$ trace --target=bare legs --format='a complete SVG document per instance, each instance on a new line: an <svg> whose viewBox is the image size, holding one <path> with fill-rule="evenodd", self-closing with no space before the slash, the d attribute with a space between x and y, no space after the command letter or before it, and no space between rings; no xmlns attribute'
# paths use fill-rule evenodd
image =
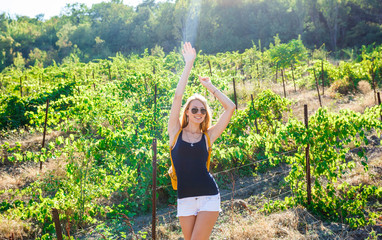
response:
<svg viewBox="0 0 382 240"><path fill-rule="evenodd" d="M180 216L179 219L182 230L184 237L185 240L190 240L192 236L193 229L196 221L197 216L193 216L194 215L190 216Z"/></svg>
<svg viewBox="0 0 382 240"><path fill-rule="evenodd" d="M208 240L211 233L214 225L216 222L219 215L218 211L215 212L211 211L202 211L197 214L197 216L187 216L179 217L179 219L182 230L185 240Z"/></svg>

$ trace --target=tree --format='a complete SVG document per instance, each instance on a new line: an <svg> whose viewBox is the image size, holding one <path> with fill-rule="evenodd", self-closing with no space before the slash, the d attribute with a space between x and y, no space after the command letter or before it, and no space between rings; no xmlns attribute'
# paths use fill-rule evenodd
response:
<svg viewBox="0 0 382 240"><path fill-rule="evenodd" d="M78 25L82 23L84 23L88 21L88 14L89 12L87 7L86 4L82 3L75 3L73 4L67 4L63 10L61 14L62 14L62 17L66 22L70 21L69 22L74 25Z"/></svg>
<svg viewBox="0 0 382 240"><path fill-rule="evenodd" d="M69 38L70 42L76 45L81 51L81 52L85 54L82 59L83 61L87 61L91 60L91 56L96 55L93 53L96 43L95 38L96 38L95 34L92 29L90 23L79 24L78 26L74 31L70 33Z"/></svg>
<svg viewBox="0 0 382 240"><path fill-rule="evenodd" d="M133 28L132 24L134 17L136 14L132 7L127 6L123 4L119 1L114 1L106 3L104 2L98 4L94 4L90 10L89 13L91 23L91 27L93 30L96 36L105 41L104 44L112 53L120 52L124 53L128 53L132 48L131 37L132 37L131 33Z"/></svg>
<svg viewBox="0 0 382 240"><path fill-rule="evenodd" d="M174 32L174 9L175 5L171 3L165 2L167 3L158 3L158 9L156 9L154 13L156 17L154 23L153 21L152 29L157 41L157 45L162 46L165 52L170 52L176 46L176 42Z"/></svg>

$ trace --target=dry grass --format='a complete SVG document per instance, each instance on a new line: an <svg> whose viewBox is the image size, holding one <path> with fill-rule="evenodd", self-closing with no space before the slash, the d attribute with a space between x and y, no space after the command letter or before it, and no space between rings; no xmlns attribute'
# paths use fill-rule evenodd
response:
<svg viewBox="0 0 382 240"><path fill-rule="evenodd" d="M37 145L40 147L43 139L42 133L37 133L31 134L28 132L24 130L18 130L20 131L12 130L14 131L9 131L9 136L6 138L0 140L0 144L4 143L6 141L10 143L10 146L14 146L16 142L20 143L22 147L22 149L28 149L32 148ZM46 138L45 137L46 143L57 138L59 136L64 135L64 133L60 131L47 131Z"/></svg>
<svg viewBox="0 0 382 240"><path fill-rule="evenodd" d="M260 93L259 85L257 82L253 82L247 81L243 83L243 81L236 81L236 90L238 105L238 109L243 109L246 107L246 103L250 101L251 100L251 96L252 94L254 98L259 91ZM226 94L232 99L234 99L234 94L233 87L226 92Z"/></svg>
<svg viewBox="0 0 382 240"><path fill-rule="evenodd" d="M25 184L25 183L20 176L13 176L7 173L2 173L0 176L0 190L2 190L13 189L18 188Z"/></svg>
<svg viewBox="0 0 382 240"><path fill-rule="evenodd" d="M366 173L362 164L358 163L356 164L356 168L352 170L349 174L347 174L343 180L350 184L350 185L357 186L361 184L364 185L373 185L377 186L382 187L382 153L381 153L376 156L368 161L369 169Z"/></svg>
<svg viewBox="0 0 382 240"><path fill-rule="evenodd" d="M305 91L300 93L300 92L292 94L289 98L294 100L293 101L295 102L292 107L293 115L299 119L299 120L303 120L304 118L304 107L303 107L306 103L308 106L308 114L309 116L313 114L320 106L319 99L318 101L317 91L313 90L309 90L311 91ZM327 102L326 98L322 97L321 99L324 104L324 107Z"/></svg>
<svg viewBox="0 0 382 240"><path fill-rule="evenodd" d="M370 83L367 81L363 80L359 82L357 87L359 91L363 94L367 94L368 93L372 90L371 87Z"/></svg>
<svg viewBox="0 0 382 240"><path fill-rule="evenodd" d="M65 165L63 159L59 158L60 159L53 159L43 163L42 172L39 168L39 163L28 162L24 163L13 163L13 166L9 166L9 167L0 172L0 190L13 189L22 187L30 183L40 179L44 179L46 175L47 175L53 172L55 176L59 177L66 175L64 167ZM21 150L26 151L26 150L33 151L39 151L41 147L43 136L34 134L32 135L25 132L21 132L11 138L5 140L9 141L11 147L15 146L15 143L18 142L21 144ZM47 134L45 140L45 146L51 141L55 141L55 139L64 133L60 131L54 131ZM0 143L5 141L4 138Z"/></svg>
<svg viewBox="0 0 382 240"><path fill-rule="evenodd" d="M284 91L282 83L268 83L268 88L270 89L275 93L283 97L284 97ZM286 95L287 98L291 99L291 96L300 94L301 92L302 91L297 88L296 91L294 89L294 85L291 83L287 83L285 87L285 91ZM263 88L265 87L263 84Z"/></svg>
<svg viewBox="0 0 382 240"><path fill-rule="evenodd" d="M323 95L321 86L320 91L322 106L328 108L329 111L337 112L342 109L349 109L358 112L363 112L368 107L375 106L374 94L371 90L370 84L366 81L360 81L358 84L359 93L350 95L342 95L333 90L333 88L325 88ZM301 89L294 90L293 84L290 80L286 86L286 95L288 99L293 101L292 111L294 116L303 121L303 105L307 103L309 115L312 115L320 106L317 90L313 89L309 90L305 89L301 90ZM239 104L239 109L243 109L245 107L245 103L250 100L250 95L253 94L255 95L260 92L266 89L270 89L280 96L284 97L284 91L281 83L275 83L267 81L262 81L259 86L259 82L246 82L245 85L241 81L236 83L237 97ZM233 88L232 88L226 93L233 98Z"/></svg>
<svg viewBox="0 0 382 240"><path fill-rule="evenodd" d="M358 112L363 112L367 107L371 107L375 105L374 94L368 87L370 84L364 80L359 83L359 89L360 93L345 96L337 93L328 87L324 89L325 94L322 94L322 89L320 86L320 93L322 106L328 108L329 111L336 112L342 109L349 109ZM303 120L303 108L304 104L308 104L308 114L312 116L320 106L317 90L316 89L308 90L299 90L295 91L292 83L286 84L286 95L288 99L293 101L292 109L293 113L298 119ZM241 82L237 84L237 92L239 104L239 108L241 109L245 107L245 102L250 100L250 95L260 92L266 89L270 89L277 94L283 97L284 93L282 84L279 83L275 84L271 82L262 82L260 88L257 83L249 82L244 85ZM228 94L233 96L233 89L229 89Z"/></svg>
<svg viewBox="0 0 382 240"><path fill-rule="evenodd" d="M298 230L299 224L299 217L293 210L289 210L279 213L277 213L267 216L260 214L253 214L243 217L240 215L233 216L233 222L229 221L217 226L211 239L297 239L306 239Z"/></svg>
<svg viewBox="0 0 382 240"><path fill-rule="evenodd" d="M167 223L163 225L159 225L157 228L157 235L158 239L163 239L174 240L183 239L183 234L182 234L180 226L176 218L175 222L169 223Z"/></svg>
<svg viewBox="0 0 382 240"><path fill-rule="evenodd" d="M42 144L43 136L39 134L40 135L34 135L33 137L23 140L20 142L23 147L26 148L30 148L36 145L40 145ZM52 132L47 134L45 138L46 143L52 140L54 140L59 136L63 135L63 132L59 131L54 131Z"/></svg>
<svg viewBox="0 0 382 240"><path fill-rule="evenodd" d="M44 163L41 172L39 168L39 163L30 162L16 163L6 163L5 167L0 170L0 190L17 189L21 189L38 180L49 181L49 177L53 176L54 178L58 179L66 176L65 165L62 158L52 159ZM23 239L35 230L30 222L4 214L6 215L0 215L0 239ZM43 138L41 133L37 133L31 134L23 130L18 131L11 131L7 138L3 138L0 142L8 141L11 147L15 145L16 142L20 142L22 151L39 151ZM3 193L0 198L0 202L5 200L12 202L16 200L29 201L28 196L17 195L13 195L13 193ZM59 136L63 134L61 131L54 131L46 135L46 145L50 141L54 141Z"/></svg>
<svg viewBox="0 0 382 240"><path fill-rule="evenodd" d="M363 98L361 99L361 103L360 103L364 108L369 107L371 107L377 104L377 103L374 98L374 92L370 91L369 93L365 94Z"/></svg>
<svg viewBox="0 0 382 240"><path fill-rule="evenodd" d="M226 210L228 215L221 215L212 232L210 239L230 239L235 240L286 239L294 240L303 239L317 239L317 233L310 233L302 234L312 229L312 225L316 220L311 214L301 207L295 209L291 209L286 211L269 215L265 215L258 213L250 214L247 212L242 213ZM177 239L184 239L178 222L176 219L172 224L159 225L158 229L158 239L164 239L174 240Z"/></svg>
<svg viewBox="0 0 382 240"><path fill-rule="evenodd" d="M23 221L19 219L9 219L5 216L4 215L0 215L0 238L3 239L11 239L11 237L14 239L23 239L23 237L27 236L27 232L29 232L31 227L31 225L27 222Z"/></svg>
<svg viewBox="0 0 382 240"><path fill-rule="evenodd" d="M22 166L16 169L9 173L7 172L0 172L0 190L13 189L19 188L37 180L45 179L49 176L53 174L57 178L61 178L66 176L65 163L61 158L52 159L44 163L41 172L39 168L39 164L35 164L34 166Z"/></svg>
<svg viewBox="0 0 382 240"><path fill-rule="evenodd" d="M375 105L374 94L373 92L368 92L370 93L364 94L361 93L353 96L348 96L343 98L343 103L338 105L336 109L333 109L333 111L338 111L341 109L348 109L357 112L364 112L364 111L367 107L371 107Z"/></svg>
<svg viewBox="0 0 382 240"><path fill-rule="evenodd" d="M40 181L48 183L51 181L56 182L61 179L66 177L65 161L61 157L56 159L51 159L43 164L43 168L40 172L39 164L34 164L33 166L25 165L16 169L9 173L5 172L0 173L0 190L13 189L21 189L35 181ZM15 216L0 215L0 239L8 239L11 237L14 239L23 239L23 237L28 236L35 231L30 222L13 217ZM0 202L7 200L8 202L12 202L16 200L29 201L29 197L21 195L13 195L13 193L3 193L0 198Z"/></svg>
<svg viewBox="0 0 382 240"><path fill-rule="evenodd" d="M22 167L16 170L17 173L10 173L4 172L0 173L0 190L13 189L22 189L29 185L29 184L39 180L46 183L45 185L54 187L60 180L66 177L65 163L66 162L59 158L44 163L42 171L39 170L38 164L32 167ZM13 192L4 192L0 197L0 202L6 200L10 202L17 200L28 202L31 199L25 195L18 195ZM0 235L4 231L0 230ZM45 190L43 190L43 194L45 194Z"/></svg>

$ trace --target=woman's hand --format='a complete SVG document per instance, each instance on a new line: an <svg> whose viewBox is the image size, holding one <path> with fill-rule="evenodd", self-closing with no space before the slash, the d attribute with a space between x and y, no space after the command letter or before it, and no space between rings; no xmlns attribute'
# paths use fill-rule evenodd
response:
<svg viewBox="0 0 382 240"><path fill-rule="evenodd" d="M192 47L190 42L186 42L183 47L182 52L184 58L187 64L188 63L193 63L196 57L196 52L194 48Z"/></svg>
<svg viewBox="0 0 382 240"><path fill-rule="evenodd" d="M213 87L213 85L209 77L203 77L199 76L199 80L202 85L206 88L211 91Z"/></svg>

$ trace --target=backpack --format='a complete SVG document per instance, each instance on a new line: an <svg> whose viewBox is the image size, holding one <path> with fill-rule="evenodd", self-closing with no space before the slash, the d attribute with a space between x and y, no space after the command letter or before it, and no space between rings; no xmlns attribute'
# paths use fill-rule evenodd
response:
<svg viewBox="0 0 382 240"><path fill-rule="evenodd" d="M179 135L182 130L182 127L177 133L171 146L170 147L170 152L171 166L168 171L168 173L171 179L172 186L174 190L177 190L177 178L174 165L173 164L172 156L171 155L171 151L177 140ZM209 135L208 136L207 132L202 132L206 135L208 143L208 156L206 164L207 170L208 171L209 171L210 163L211 151L211 147Z"/></svg>

